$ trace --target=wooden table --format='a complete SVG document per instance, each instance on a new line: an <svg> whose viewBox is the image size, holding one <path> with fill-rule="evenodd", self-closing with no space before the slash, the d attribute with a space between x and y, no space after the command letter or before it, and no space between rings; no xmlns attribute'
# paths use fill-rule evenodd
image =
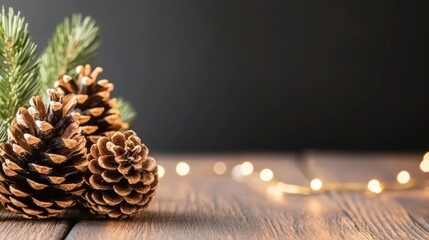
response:
<svg viewBox="0 0 429 240"><path fill-rule="evenodd" d="M400 191L383 192L379 195L369 195L364 192L331 192L306 196L291 195L274 198L266 193L266 189L257 184L252 184L234 181L229 172L231 167L244 161L251 161L257 170L264 168L271 168L279 180L299 184L308 185L311 178L317 177L326 181L359 181L366 182L372 178L389 181L394 181L399 170L408 170L414 177L429 179L429 174L422 174L418 168L422 154L351 154L310 152L303 154L246 154L224 155L164 155L156 156L159 164L165 167L167 173L161 180L160 188L153 202L146 212L130 220L100 220L82 212L72 211L64 217L47 220L25 220L2 210L0 214L0 239L89 239L93 240L122 239L429 239L429 188ZM175 166L178 161L187 161L191 167L190 174L182 177L175 174ZM215 175L212 170L213 164L221 160L226 163L229 171L221 176Z"/></svg>

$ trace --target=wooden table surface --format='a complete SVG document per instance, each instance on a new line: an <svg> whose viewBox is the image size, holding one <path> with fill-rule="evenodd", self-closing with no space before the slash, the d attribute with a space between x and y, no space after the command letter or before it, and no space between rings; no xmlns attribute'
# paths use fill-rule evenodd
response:
<svg viewBox="0 0 429 240"><path fill-rule="evenodd" d="M166 175L162 178L158 192L150 207L142 214L129 220L106 220L96 219L84 212L73 210L61 218L45 220L25 220L3 210L0 211L0 239L63 239L78 240L89 239L93 240L124 239L429 239L429 188L400 191L390 191L377 195L369 195L364 192L329 192L307 196L288 195L274 198L266 193L266 189L257 184L252 184L234 181L231 177L230 171L233 166L244 161L251 161L257 170L272 168L278 180L307 185L311 179L317 177L326 181L359 181L366 182L372 178L388 181L394 181L399 170L407 170L415 177L429 180L429 175L419 171L418 167L421 160L421 154L404 154L324 153L310 152L305 154L246 154L224 155L157 155L157 160L166 170ZM192 168L188 176L178 176L175 172L175 166L178 161L187 161ZM226 162L229 171L221 176L215 175L212 170L213 164L219 161Z"/></svg>

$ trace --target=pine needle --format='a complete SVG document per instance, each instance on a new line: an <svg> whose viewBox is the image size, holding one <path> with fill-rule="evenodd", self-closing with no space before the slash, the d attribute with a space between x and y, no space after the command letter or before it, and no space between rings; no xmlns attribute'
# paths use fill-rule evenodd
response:
<svg viewBox="0 0 429 240"><path fill-rule="evenodd" d="M36 45L31 41L24 18L20 16L20 12L16 15L11 7L7 13L3 6L0 16L0 142L6 141L6 136L7 128L20 107L26 106L30 98L38 93L39 89L39 83L37 79L38 65L35 60Z"/></svg>
<svg viewBox="0 0 429 240"><path fill-rule="evenodd" d="M43 83L42 94L46 93L46 90L53 87L55 81L59 79L65 74L75 76L75 68L80 65L91 64L94 60L98 52L100 45L100 33L99 28L95 21L90 17L83 18L81 15L73 15L71 20L67 18L57 26L56 30L50 42L40 58L40 78ZM120 111L122 120L130 124L134 119L136 114L131 104L119 99L117 109Z"/></svg>
<svg viewBox="0 0 429 240"><path fill-rule="evenodd" d="M100 46L100 42L99 37L100 33L99 28L95 21L89 16L84 18L79 14L71 16L71 21L68 17L61 23L57 27L55 32L47 47L44 51L40 59L40 78L43 84L41 91L44 95L47 89L52 88L55 81L59 79L66 74L73 76L75 72L74 69L80 65L91 64L95 58Z"/></svg>
<svg viewBox="0 0 429 240"><path fill-rule="evenodd" d="M119 111L120 112L122 121L128 123L130 127L131 126L136 117L136 112L132 105L121 98L118 98L118 101L116 107Z"/></svg>
<svg viewBox="0 0 429 240"><path fill-rule="evenodd" d="M2 119L0 121L0 143L6 142L7 138L7 133L8 123L6 122Z"/></svg>
<svg viewBox="0 0 429 240"><path fill-rule="evenodd" d="M66 19L58 25L54 34L47 47L43 52L39 60L38 64L34 61L35 55L36 45L30 41L27 29L27 25L21 17L19 13L16 16L10 7L8 15L3 8L0 21L0 138L0 142L6 141L7 135L7 128L15 115L19 107L26 106L28 101L31 96L39 94L46 96L46 90L53 87L55 81L59 79L66 74L73 76L75 75L75 68L80 65L92 64L98 52L100 45L100 34L99 27L91 17L83 17L78 14ZM131 104L119 98L117 108L120 112L123 121L131 124L136 115L135 111Z"/></svg>

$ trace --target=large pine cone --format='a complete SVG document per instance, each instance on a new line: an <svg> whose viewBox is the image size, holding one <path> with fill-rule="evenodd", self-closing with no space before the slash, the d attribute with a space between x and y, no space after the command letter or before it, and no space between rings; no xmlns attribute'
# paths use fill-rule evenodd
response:
<svg viewBox="0 0 429 240"><path fill-rule="evenodd" d="M150 203L158 185L158 168L154 158L148 156L148 148L141 141L133 131L127 131L124 133L116 132L111 138L103 137L98 140L91 148L90 152L87 156L89 163L85 181L87 185L87 192L83 195L84 201L84 206L90 209L91 213L113 218L125 218L135 214L145 209Z"/></svg>
<svg viewBox="0 0 429 240"><path fill-rule="evenodd" d="M88 164L85 156L87 151L85 147L86 141L84 136L80 134L80 128L77 120L78 114L72 113L72 109L76 103L76 97L72 95L63 96L51 89L50 94L50 103L47 110L40 97L33 97L30 101L30 108L20 108L8 131L10 143L3 144L0 148L0 201L6 208L27 218L46 218L58 215L64 212L66 208L73 206L78 198L84 191L84 185L83 172Z"/></svg>
<svg viewBox="0 0 429 240"><path fill-rule="evenodd" d="M89 149L93 143L96 143L99 138L103 136L111 137L116 131L128 129L128 125L121 120L120 113L115 108L117 100L109 97L115 86L106 79L97 81L98 76L103 70L99 66L92 71L90 64L84 67L82 66L77 67L78 79L74 80L71 76L66 75L55 83L55 86L58 91L64 94L76 93L77 101L75 111L81 114L79 121L82 128L82 132L87 138L87 148Z"/></svg>

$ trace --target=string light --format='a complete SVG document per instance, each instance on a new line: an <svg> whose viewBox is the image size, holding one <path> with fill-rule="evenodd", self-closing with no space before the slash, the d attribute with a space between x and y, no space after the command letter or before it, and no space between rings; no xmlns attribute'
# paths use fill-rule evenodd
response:
<svg viewBox="0 0 429 240"><path fill-rule="evenodd" d="M267 182L273 179L274 174L273 174L272 170L271 170L267 168L265 169L263 169L260 173L260 179L263 181Z"/></svg>
<svg viewBox="0 0 429 240"><path fill-rule="evenodd" d="M310 182L310 188L314 191L320 191L318 190L322 189L323 183L320 179L316 178L314 179Z"/></svg>
<svg viewBox="0 0 429 240"><path fill-rule="evenodd" d="M253 165L248 162L235 166L235 171L240 177L240 182L247 177L253 181L256 179L262 180L266 184L268 184L267 188L268 194L278 196L280 192L281 195L286 194L304 194L304 195L317 192L334 191L362 191L367 190L373 193L379 194L385 190L400 190L414 188L424 188L429 186L429 181L423 180L411 179L410 173L404 170L399 172L397 176L397 182L386 182L382 183L376 179L371 179L367 184L356 182L341 182L324 184L320 179L313 179L310 183L309 187L300 185L289 184L275 180L270 173L270 178L266 177L266 169L264 169L258 174L257 172L253 172ZM429 172L429 152L425 154L425 155L420 165L420 169L424 172Z"/></svg>
<svg viewBox="0 0 429 240"><path fill-rule="evenodd" d="M248 175L244 175L241 171L242 165L233 166L232 172L233 178L238 181L249 181L266 185L268 194L277 197L284 194L294 194L307 195L313 193L320 193L328 191L364 191L366 190L378 194L386 190L401 190L413 188L423 188L428 186L429 182L424 180L419 181L414 179L412 181L408 172L402 171L398 174L399 178L398 182L388 182L381 183L378 179L371 179L368 183L356 182L342 182L324 183L319 179L313 179L308 186L285 183L272 178L268 181L265 181L262 176L266 174L264 170L260 172L253 172ZM403 183L398 184L399 181Z"/></svg>
<svg viewBox="0 0 429 240"><path fill-rule="evenodd" d="M274 179L274 174L272 170L267 168L263 169L259 173L254 171L254 165L250 162L246 161L241 164L234 166L231 171L232 176L234 180L241 181L249 180L253 182L266 184L267 193L275 197L280 197L286 194L299 194L306 195L317 192L336 191L364 191L366 190L378 194L386 190L400 190L414 188L425 188L429 186L429 181L425 180L411 179L410 173L404 170L400 171L397 175L396 182L383 182L383 183L376 179L371 179L367 184L360 182L345 182L323 183L321 179L316 178L311 180L309 185L298 185L286 183ZM176 171L178 175L183 176L188 175L190 171L190 166L185 162L179 162L176 167ZM218 175L224 175L227 169L227 165L223 162L216 162L213 166L214 173ZM429 152L424 155L424 156L420 166L421 171L425 172L429 172ZM165 174L165 170L162 166L158 165L158 174L161 179Z"/></svg>
<svg viewBox="0 0 429 240"><path fill-rule="evenodd" d="M411 179L410 174L406 171L402 171L398 173L397 177L397 181L401 184L405 184L409 183L410 179Z"/></svg>
<svg viewBox="0 0 429 240"><path fill-rule="evenodd" d="M231 172L232 178L235 180L239 180L237 181L241 180L242 175L241 172L241 164L239 165L234 166Z"/></svg>
<svg viewBox="0 0 429 240"><path fill-rule="evenodd" d="M378 194L382 192L383 190L383 188L380 182L376 179L373 179L368 182L368 190L374 193Z"/></svg>
<svg viewBox="0 0 429 240"><path fill-rule="evenodd" d="M277 186L268 186L267 191L267 193L275 198L279 198L283 196L283 192L281 188Z"/></svg>
<svg viewBox="0 0 429 240"><path fill-rule="evenodd" d="M165 171L164 167L163 167L160 165L158 165L158 174L159 178L161 178L165 175Z"/></svg>
<svg viewBox="0 0 429 240"><path fill-rule="evenodd" d="M226 172L227 168L226 164L222 162L217 162L213 167L213 171L218 175L222 175Z"/></svg>
<svg viewBox="0 0 429 240"><path fill-rule="evenodd" d="M421 171L425 172L429 172L429 158L425 158L420 164L420 167Z"/></svg>
<svg viewBox="0 0 429 240"><path fill-rule="evenodd" d="M242 163L240 167L240 171L242 175L247 176L253 173L254 168L252 163L248 162L243 162L245 163Z"/></svg>
<svg viewBox="0 0 429 240"><path fill-rule="evenodd" d="M190 166L185 162L179 162L176 167L176 171L178 175L183 176L188 175L190 171Z"/></svg>

